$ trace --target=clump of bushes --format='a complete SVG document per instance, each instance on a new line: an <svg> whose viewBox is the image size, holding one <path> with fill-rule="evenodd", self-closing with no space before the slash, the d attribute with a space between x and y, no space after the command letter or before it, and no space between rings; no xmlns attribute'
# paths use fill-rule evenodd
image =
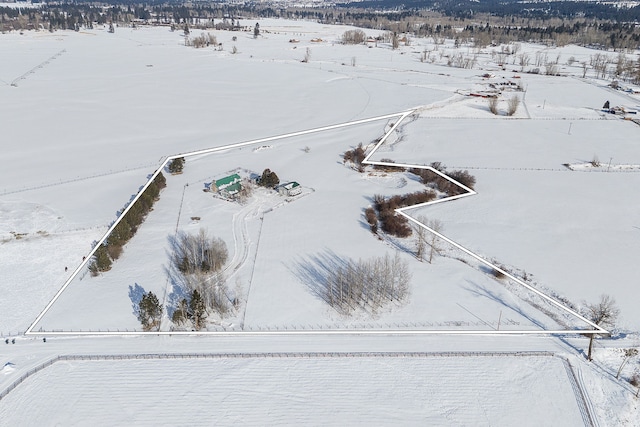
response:
<svg viewBox="0 0 640 427"><path fill-rule="evenodd" d="M269 188L273 188L279 184L280 182L279 178L276 173L268 168L264 170L262 175L258 183L261 187L262 186Z"/></svg>
<svg viewBox="0 0 640 427"><path fill-rule="evenodd" d="M436 189L441 192L453 196L465 193L465 190L456 184L432 171L425 169L414 168L409 170L410 172L420 177L422 183ZM445 173L454 180L473 190L473 188L476 182L475 177L465 170L455 170L451 172L445 172L445 166L438 162L436 162L431 164L432 167L440 172Z"/></svg>
<svg viewBox="0 0 640 427"><path fill-rule="evenodd" d="M162 173L159 173L130 208L128 212L121 218L116 226L103 244L95 252L89 265L89 269L94 277L100 273L110 270L113 261L117 260L120 256L124 246L135 234L147 215L152 209L153 205L159 198L159 194L162 189L166 187L166 180Z"/></svg>
<svg viewBox="0 0 640 427"><path fill-rule="evenodd" d="M366 156L365 151L362 146L361 142L357 147L352 150L346 151L343 156L343 163L351 162L355 165L359 172L364 172L364 165L362 164Z"/></svg>
<svg viewBox="0 0 640 427"><path fill-rule="evenodd" d="M372 232L376 234L379 220L382 230L386 233L399 237L407 237L411 235L412 231L407 219L395 212L396 209L428 202L434 200L436 196L434 191L427 189L427 190L401 195L396 195L389 198L379 195L374 196L374 200L375 212L372 207L365 210L365 216ZM377 218L373 217L377 210Z"/></svg>
<svg viewBox="0 0 640 427"><path fill-rule="evenodd" d="M356 29L350 30L344 32L342 36L342 40L343 44L359 44L363 43L366 39L366 35L364 31L360 29Z"/></svg>
<svg viewBox="0 0 640 427"><path fill-rule="evenodd" d="M217 46L218 44L216 37L210 33L202 33L201 35L189 40L188 44L196 48L201 48L211 46Z"/></svg>
<svg viewBox="0 0 640 427"><path fill-rule="evenodd" d="M406 170L405 168L397 166L381 165L376 164L372 167L376 170L377 170L385 172L402 172ZM395 163L393 160L384 158L379 161L381 162L388 163Z"/></svg>
<svg viewBox="0 0 640 427"><path fill-rule="evenodd" d="M373 207L368 207L365 211L365 216L366 220L369 225L371 230L373 234L377 233L378 229L378 218L376 214L376 212Z"/></svg>

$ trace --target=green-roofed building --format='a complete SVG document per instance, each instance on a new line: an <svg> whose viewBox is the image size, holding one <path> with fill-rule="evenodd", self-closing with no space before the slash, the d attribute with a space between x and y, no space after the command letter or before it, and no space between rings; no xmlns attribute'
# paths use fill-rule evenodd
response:
<svg viewBox="0 0 640 427"><path fill-rule="evenodd" d="M232 175L222 178L211 183L211 191L217 192L222 196L228 198L235 198L242 189L242 182L241 177L237 174L232 174Z"/></svg>

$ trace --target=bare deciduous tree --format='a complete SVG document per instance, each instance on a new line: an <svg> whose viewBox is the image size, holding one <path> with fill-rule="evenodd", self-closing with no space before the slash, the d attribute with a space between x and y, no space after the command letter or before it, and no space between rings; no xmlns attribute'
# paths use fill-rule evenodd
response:
<svg viewBox="0 0 640 427"><path fill-rule="evenodd" d="M518 55L519 60L519 64L521 67L521 71L524 71L524 68L528 66L530 62L530 55L526 53L521 53L523 54Z"/></svg>
<svg viewBox="0 0 640 427"><path fill-rule="evenodd" d="M624 366L629 360L629 359L638 355L638 349L632 348L628 349L624 349L623 356L623 360L618 370L616 375L616 379L618 379Z"/></svg>
<svg viewBox="0 0 640 427"><path fill-rule="evenodd" d="M488 104L490 112L495 115L498 115L498 101L497 97L492 97L488 98Z"/></svg>
<svg viewBox="0 0 640 427"><path fill-rule="evenodd" d="M427 231L423 227L419 226L415 226L416 246L416 258L422 262L424 258L424 253L426 245L425 236ZM423 216L417 218L420 222L424 224L426 220Z"/></svg>
<svg viewBox="0 0 640 427"><path fill-rule="evenodd" d="M428 262L431 264L433 259L434 253L439 253L441 249L440 246L440 240L438 236L434 233L430 233L429 242L430 249L429 254L429 258ZM439 233L443 230L443 225L441 221L436 219L433 219L425 223L429 228Z"/></svg>
<svg viewBox="0 0 640 427"><path fill-rule="evenodd" d="M508 100L507 115L509 116L513 116L516 112L518 108L520 101L520 100L517 95L514 95L513 97Z"/></svg>
<svg viewBox="0 0 640 427"><path fill-rule="evenodd" d="M595 324L601 327L610 327L614 326L620 311L617 307L614 299L608 295L602 295L599 302L587 305L586 309L588 318ZM590 334L590 337L587 358L590 362L592 358L593 342L597 334Z"/></svg>
<svg viewBox="0 0 640 427"><path fill-rule="evenodd" d="M392 49L394 50L399 48L399 38L397 34L397 33L394 32L391 39Z"/></svg>
<svg viewBox="0 0 640 427"><path fill-rule="evenodd" d="M305 54L303 60L300 62L306 63L310 62L311 56L311 50L310 48L306 48Z"/></svg>

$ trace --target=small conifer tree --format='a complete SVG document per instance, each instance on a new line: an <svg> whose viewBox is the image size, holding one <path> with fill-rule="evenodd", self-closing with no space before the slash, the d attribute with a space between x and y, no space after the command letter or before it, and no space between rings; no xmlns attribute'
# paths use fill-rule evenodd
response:
<svg viewBox="0 0 640 427"><path fill-rule="evenodd" d="M148 331L154 328L159 329L161 314L162 316L162 308L156 295L150 291L143 295L139 303L139 309L138 318L142 325L144 330Z"/></svg>
<svg viewBox="0 0 640 427"><path fill-rule="evenodd" d="M189 304L189 310L193 323L195 329L200 330L203 326L207 316L206 309L206 305L200 294L197 290L193 290Z"/></svg>
<svg viewBox="0 0 640 427"><path fill-rule="evenodd" d="M184 161L185 163L184 157L180 157L180 158L173 159L168 165L168 169L170 173L175 174L177 174L182 173L184 166Z"/></svg>
<svg viewBox="0 0 640 427"><path fill-rule="evenodd" d="M93 256L93 259L89 267L89 269L93 276L97 276L100 272L104 272L110 270L112 262L108 254L107 247L102 244L96 251Z"/></svg>

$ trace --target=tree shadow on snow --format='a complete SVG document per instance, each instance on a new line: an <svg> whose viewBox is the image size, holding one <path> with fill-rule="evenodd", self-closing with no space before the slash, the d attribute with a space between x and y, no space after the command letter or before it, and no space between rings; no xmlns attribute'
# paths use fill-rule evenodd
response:
<svg viewBox="0 0 640 427"><path fill-rule="evenodd" d="M340 268L345 268L350 260L340 256L330 250L326 249L317 255L302 258L295 260L289 269L295 274L314 296L329 304L331 300L328 279L330 274Z"/></svg>
<svg viewBox="0 0 640 427"><path fill-rule="evenodd" d="M137 318L139 314L139 305L142 298L146 293L143 287L142 287L136 283L133 286L129 285L129 297L131 301L132 305L132 309L133 313Z"/></svg>
<svg viewBox="0 0 640 427"><path fill-rule="evenodd" d="M463 288L475 296L484 297L489 299L513 311L529 321L536 326L543 330L547 329L539 320L535 319L525 312L519 307L508 302L497 293L489 289L485 286L479 284L471 280L465 280L470 286Z"/></svg>
<svg viewBox="0 0 640 427"><path fill-rule="evenodd" d="M169 235L167 239L169 244L170 249L166 251L166 256L169 261L168 266L163 267L171 286L171 291L167 296L166 307L165 307L168 317L172 318L173 314L183 299L188 299L188 289L183 279L183 275L178 272L172 261L172 254L176 253L178 247L179 235Z"/></svg>

